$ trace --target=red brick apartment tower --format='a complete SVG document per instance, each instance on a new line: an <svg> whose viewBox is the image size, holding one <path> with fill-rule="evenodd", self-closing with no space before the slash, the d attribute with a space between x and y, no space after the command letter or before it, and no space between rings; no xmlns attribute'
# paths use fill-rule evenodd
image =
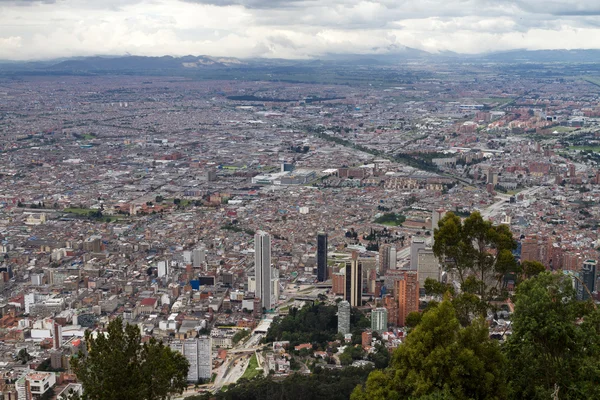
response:
<svg viewBox="0 0 600 400"><path fill-rule="evenodd" d="M398 325L403 326L405 325L407 315L411 312L418 312L419 308L419 290L418 273L415 271L403 271L401 279L395 282L396 288L395 292L397 297L398 305Z"/></svg>

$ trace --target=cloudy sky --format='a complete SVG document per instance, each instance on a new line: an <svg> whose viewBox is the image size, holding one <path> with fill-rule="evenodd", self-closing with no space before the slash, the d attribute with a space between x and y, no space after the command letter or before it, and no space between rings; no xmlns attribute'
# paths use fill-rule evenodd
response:
<svg viewBox="0 0 600 400"><path fill-rule="evenodd" d="M44 59L68 56L103 55L202 55L250 57L308 58L330 53L383 53L402 50L404 46L435 52L447 50L464 53L476 53L511 49L600 48L600 0L255 0L0 0L0 59Z"/></svg>

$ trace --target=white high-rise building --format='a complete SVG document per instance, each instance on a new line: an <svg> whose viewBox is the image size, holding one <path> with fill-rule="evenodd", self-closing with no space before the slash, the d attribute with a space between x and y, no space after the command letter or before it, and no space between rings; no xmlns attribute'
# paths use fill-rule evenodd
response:
<svg viewBox="0 0 600 400"><path fill-rule="evenodd" d="M271 275L271 299L272 305L276 304L280 294L279 279L279 271L278 269L272 268Z"/></svg>
<svg viewBox="0 0 600 400"><path fill-rule="evenodd" d="M193 250L192 255L193 266L194 268L198 268L202 266L205 262L205 249L204 245L200 244L197 248Z"/></svg>
<svg viewBox="0 0 600 400"><path fill-rule="evenodd" d="M196 382L200 379L210 379L212 374L212 339L208 336L202 336L197 338L187 339L182 342L177 341L170 344L170 348L183 354L188 361L190 365L187 378L188 382Z"/></svg>
<svg viewBox="0 0 600 400"><path fill-rule="evenodd" d="M183 254L183 260L185 265L191 264L192 262L192 252L190 251L184 251Z"/></svg>
<svg viewBox="0 0 600 400"><path fill-rule="evenodd" d="M24 305L25 313L28 314L30 313L30 309L33 304L35 304L35 293L29 293L24 295Z"/></svg>
<svg viewBox="0 0 600 400"><path fill-rule="evenodd" d="M42 273L32 273L30 276L31 280L31 284L35 286L41 286L43 282L44 274Z"/></svg>
<svg viewBox="0 0 600 400"><path fill-rule="evenodd" d="M425 281L428 277L432 279L439 282L441 279L441 266L438 260L435 256L431 248L425 248L419 250L418 254L417 269L418 273L419 285L422 289L424 287Z"/></svg>
<svg viewBox="0 0 600 400"><path fill-rule="evenodd" d="M424 239L418 238L413 238L412 241L410 249L410 265L409 269L412 270L417 270L418 268L418 255L420 250L426 248L426 244Z"/></svg>
<svg viewBox="0 0 600 400"><path fill-rule="evenodd" d="M168 273L168 265L166 261L159 261L157 265L158 275L159 278L166 276Z"/></svg>
<svg viewBox="0 0 600 400"><path fill-rule="evenodd" d="M389 250L389 269L394 269L394 271L397 267L397 251L395 246L393 245L392 245Z"/></svg>
<svg viewBox="0 0 600 400"><path fill-rule="evenodd" d="M254 276L249 276L248 279L248 292L256 293L256 277Z"/></svg>
<svg viewBox="0 0 600 400"><path fill-rule="evenodd" d="M379 332L383 332L387 330L388 320L388 312L386 308L377 308L372 310L371 315L371 330Z"/></svg>
<svg viewBox="0 0 600 400"><path fill-rule="evenodd" d="M256 289L255 296L260 298L262 307L268 310L272 308L272 300L271 296L272 288L272 282L271 277L272 273L271 268L271 238L269 234L263 231L258 231L255 235L255 267Z"/></svg>
<svg viewBox="0 0 600 400"><path fill-rule="evenodd" d="M346 334L350 333L350 321L351 307L349 301L341 301L338 305L338 333Z"/></svg>

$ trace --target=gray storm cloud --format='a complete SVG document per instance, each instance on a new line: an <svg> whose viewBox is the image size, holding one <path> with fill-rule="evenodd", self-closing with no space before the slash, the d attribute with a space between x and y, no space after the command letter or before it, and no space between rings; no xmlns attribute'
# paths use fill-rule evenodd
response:
<svg viewBox="0 0 600 400"><path fill-rule="evenodd" d="M117 0L94 1L86 0L0 0L0 59L40 59L57 57L104 54L174 55L205 54L220 56L306 58L332 53L363 53L398 51L408 47L434 52L443 51L474 53L522 48L535 49L562 48L600 48L600 2L587 0L560 1L556 0L383 0L379 1L351 0Z"/></svg>

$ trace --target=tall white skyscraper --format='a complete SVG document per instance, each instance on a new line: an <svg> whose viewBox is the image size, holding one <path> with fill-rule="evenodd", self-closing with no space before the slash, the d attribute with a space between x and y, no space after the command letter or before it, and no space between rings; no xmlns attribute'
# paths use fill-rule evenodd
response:
<svg viewBox="0 0 600 400"><path fill-rule="evenodd" d="M418 259L417 265L418 277L420 287L424 287L425 281L428 278L434 279L434 280L439 282L441 278L441 267L438 260L435 256L431 248L419 249L417 257Z"/></svg>
<svg viewBox="0 0 600 400"><path fill-rule="evenodd" d="M190 251L184 251L183 254L183 261L185 265L191 264L192 262L192 252Z"/></svg>
<svg viewBox="0 0 600 400"><path fill-rule="evenodd" d="M271 300L272 306L276 305L278 299L280 294L279 279L279 270L275 268L271 268Z"/></svg>
<svg viewBox="0 0 600 400"><path fill-rule="evenodd" d="M165 261L159 261L157 265L158 275L159 279L160 278L167 275L168 273L168 263Z"/></svg>
<svg viewBox="0 0 600 400"><path fill-rule="evenodd" d="M35 303L35 293L29 293L24 295L24 303L25 313L28 314L30 313L30 309Z"/></svg>
<svg viewBox="0 0 600 400"><path fill-rule="evenodd" d="M202 266L205 262L205 248L203 244L200 244L197 248L193 250L192 255L193 266L194 268L198 268Z"/></svg>
<svg viewBox="0 0 600 400"><path fill-rule="evenodd" d="M271 238L269 234L263 231L258 231L255 235L255 266L256 288L255 296L260 298L262 306L268 310L272 308L271 289Z"/></svg>
<svg viewBox="0 0 600 400"><path fill-rule="evenodd" d="M413 237L410 249L410 270L417 270L418 266L418 255L420 250L426 248L426 244L424 239Z"/></svg>

